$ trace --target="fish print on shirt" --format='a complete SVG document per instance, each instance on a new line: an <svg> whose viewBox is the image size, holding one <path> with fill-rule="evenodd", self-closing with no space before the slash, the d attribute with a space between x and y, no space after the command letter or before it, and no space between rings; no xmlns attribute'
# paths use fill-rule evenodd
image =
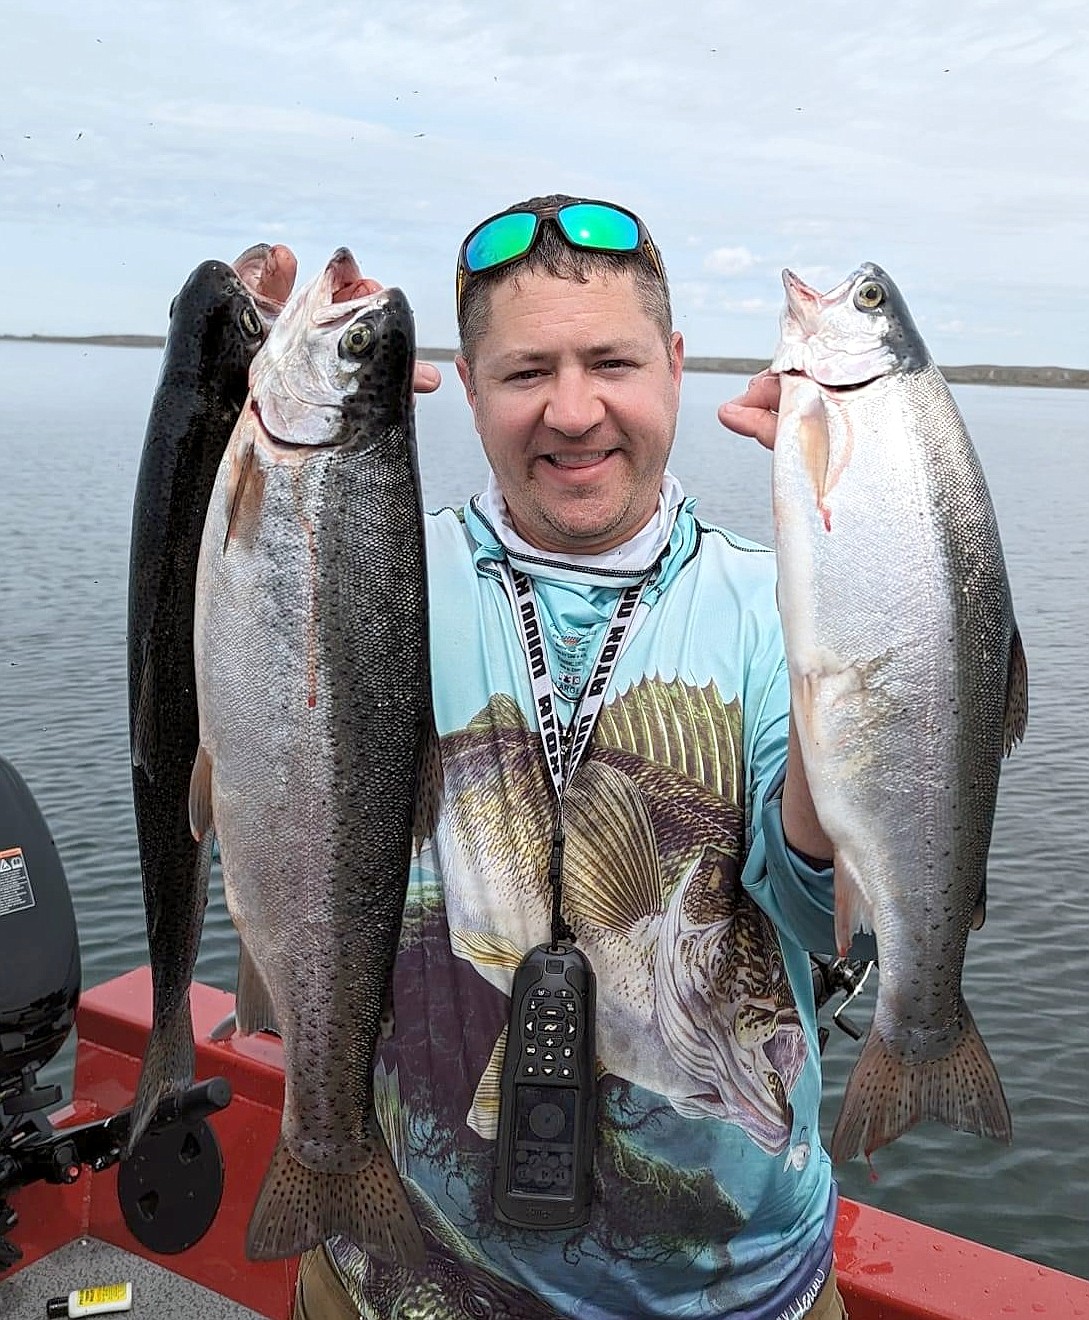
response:
<svg viewBox="0 0 1089 1320"><path fill-rule="evenodd" d="M792 1119L788 1097L805 1061L807 1047L773 925L740 886L743 831L740 703L723 701L713 682L700 689L676 680L645 679L614 699L602 713L589 756L565 796L564 910L598 979L597 1043L601 1069L661 1096L685 1116L711 1116L735 1123L767 1154L786 1150ZM464 729L443 738L443 761L451 792L438 837L453 949L506 994L520 957L547 931L551 897L546 876L554 806L539 742L513 699L499 694ZM470 1122L482 1136L495 1136L502 1043L498 1041L474 1102ZM484 875L493 901L485 911L479 902Z"/></svg>

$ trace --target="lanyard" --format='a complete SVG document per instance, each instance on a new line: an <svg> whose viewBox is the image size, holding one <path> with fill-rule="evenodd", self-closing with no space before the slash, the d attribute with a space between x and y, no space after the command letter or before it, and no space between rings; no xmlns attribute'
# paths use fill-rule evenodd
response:
<svg viewBox="0 0 1089 1320"><path fill-rule="evenodd" d="M563 797L587 751L597 719L603 707L609 680L627 641L647 578L622 589L569 727L570 743L565 755L561 728L555 706L555 690L549 667L541 619L531 579L506 561L501 564L504 583L512 606L531 681L534 708L549 774L557 798L557 811L548 876L553 890L552 921L552 944L575 938L560 914L564 841Z"/></svg>

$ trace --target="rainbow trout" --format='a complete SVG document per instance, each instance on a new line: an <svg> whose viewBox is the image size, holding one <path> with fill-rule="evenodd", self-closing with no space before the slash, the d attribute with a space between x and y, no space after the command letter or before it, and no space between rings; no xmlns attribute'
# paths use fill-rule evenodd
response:
<svg viewBox="0 0 1089 1320"><path fill-rule="evenodd" d="M400 930L413 838L432 828L426 814L416 814L417 782L427 749L436 747L431 706L423 529L413 422L414 326L404 294L361 278L352 254L343 249L284 309L252 369L251 393L216 479L200 554L195 635L201 745L193 775L191 815L195 835L218 834L229 909L241 941L237 1021L242 1032L274 1024L284 1040L285 1100L281 1134L248 1228L247 1253L256 1260L291 1256L341 1232L385 1262L422 1263L423 1239L375 1115L372 1070Z"/></svg>
<svg viewBox="0 0 1089 1320"><path fill-rule="evenodd" d="M134 499L130 549L128 639L129 710L133 792L153 982L153 1020L135 1100L127 1152L133 1151L161 1099L194 1082L194 1044L188 992L202 929L210 860L210 838L198 844L189 832L189 779L199 740L193 657L193 616L198 553L206 510L218 467L247 395L249 365L294 282L295 256L284 246L256 245L231 265L211 260L197 266L173 301L163 362L151 408Z"/></svg>
<svg viewBox="0 0 1089 1320"><path fill-rule="evenodd" d="M881 268L867 263L824 296L784 271L787 299L773 369L780 374L782 394L774 455L774 506L780 606L790 678L792 710L815 807L835 850L835 933L842 953L859 927L876 934L881 980L870 1034L849 1080L830 1149L835 1161L874 1151L924 1119L1009 1142L1012 1127L998 1075L962 994L961 977L969 929L982 922L986 867L1002 757L1023 737L1027 716L1027 675L994 512L981 467L958 410L895 285Z"/></svg>

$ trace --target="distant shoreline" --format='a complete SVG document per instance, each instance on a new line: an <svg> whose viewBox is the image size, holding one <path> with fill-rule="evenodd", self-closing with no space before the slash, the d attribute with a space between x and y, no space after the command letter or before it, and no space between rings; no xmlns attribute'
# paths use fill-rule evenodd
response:
<svg viewBox="0 0 1089 1320"><path fill-rule="evenodd" d="M1053 388L1089 388L1089 369L1048 366L1005 366L985 364L942 366L940 370L948 381L955 384L982 384ZM162 348L166 342L163 336L145 335L110 335L72 336L0 334L0 342L48 343L133 348ZM738 375L754 375L768 366L768 359L716 357L687 357L684 369L693 372ZM441 348L419 348L420 359L435 361L453 361L455 350Z"/></svg>

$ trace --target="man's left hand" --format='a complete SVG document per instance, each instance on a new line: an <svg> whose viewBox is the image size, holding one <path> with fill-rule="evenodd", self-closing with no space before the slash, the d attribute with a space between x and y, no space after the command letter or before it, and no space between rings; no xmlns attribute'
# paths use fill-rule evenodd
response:
<svg viewBox="0 0 1089 1320"><path fill-rule="evenodd" d="M778 410L780 395L779 375L767 369L751 379L745 393L719 407L718 419L724 426L738 434L757 439L765 448L773 449L778 418Z"/></svg>
<svg viewBox="0 0 1089 1320"><path fill-rule="evenodd" d="M438 368L428 362L416 361L413 382L413 389L416 394L424 394L433 392L439 388L442 379Z"/></svg>

